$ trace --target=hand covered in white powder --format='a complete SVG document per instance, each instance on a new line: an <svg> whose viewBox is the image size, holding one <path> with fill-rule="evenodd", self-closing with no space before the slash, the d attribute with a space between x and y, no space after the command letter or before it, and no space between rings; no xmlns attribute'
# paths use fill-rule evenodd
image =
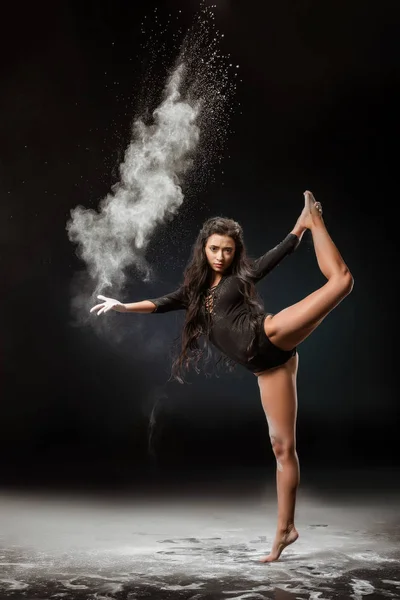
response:
<svg viewBox="0 0 400 600"><path fill-rule="evenodd" d="M113 310L117 312L127 312L126 307L124 304L115 299L109 298L102 295L96 296L104 302L98 304L91 308L90 313L97 311L97 315L108 312L109 310Z"/></svg>

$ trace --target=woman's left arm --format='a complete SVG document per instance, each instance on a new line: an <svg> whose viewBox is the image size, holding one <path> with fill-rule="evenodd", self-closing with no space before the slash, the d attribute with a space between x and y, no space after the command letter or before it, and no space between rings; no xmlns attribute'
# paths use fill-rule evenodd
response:
<svg viewBox="0 0 400 600"><path fill-rule="evenodd" d="M256 283L274 269L285 257L293 252L298 246L306 228L301 225L301 223L296 223L296 225L283 241L254 261L253 266L254 273L253 280Z"/></svg>

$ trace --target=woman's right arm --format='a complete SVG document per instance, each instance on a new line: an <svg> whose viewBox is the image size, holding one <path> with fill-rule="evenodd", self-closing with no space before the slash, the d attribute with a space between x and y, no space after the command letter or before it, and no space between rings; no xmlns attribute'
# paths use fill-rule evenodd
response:
<svg viewBox="0 0 400 600"><path fill-rule="evenodd" d="M128 303L122 304L126 309L120 312L142 313L151 313L155 311L155 305L152 301L148 300L144 300L138 302Z"/></svg>
<svg viewBox="0 0 400 600"><path fill-rule="evenodd" d="M145 301L145 303L149 303L153 305L153 310L148 312L152 312L163 313L168 312L176 310L186 309L187 307L186 295L185 295L183 286L175 291L158 298L153 299Z"/></svg>
<svg viewBox="0 0 400 600"><path fill-rule="evenodd" d="M130 303L122 303L115 299L99 295L98 298L102 299L103 302L93 307L89 312L97 312L97 315L113 310L117 312L121 312L140 313L144 314L149 313L163 313L175 310L186 309L187 305L183 288L181 286L179 289L162 297Z"/></svg>

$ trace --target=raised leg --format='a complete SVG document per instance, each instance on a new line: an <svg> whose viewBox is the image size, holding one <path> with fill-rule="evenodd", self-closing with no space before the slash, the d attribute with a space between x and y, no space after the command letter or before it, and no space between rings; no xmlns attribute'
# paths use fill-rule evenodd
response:
<svg viewBox="0 0 400 600"><path fill-rule="evenodd" d="M283 549L298 539L298 533L294 525L296 493L300 478L299 464L296 449L296 431L297 403L296 380L298 364L298 355L296 354L285 364L276 368L268 370L258 376L258 381L262 405L267 419L272 448L276 458L277 466L276 474L278 509L278 520L276 534L270 554L260 560L263 562L271 562L278 559Z"/></svg>
<svg viewBox="0 0 400 600"><path fill-rule="evenodd" d="M327 230L314 198L310 192L306 192L305 196L310 212L309 226L312 236L317 260L320 270L328 280L323 286L292 306L286 308L273 316L267 316L264 322L264 327L266 334L275 345L284 350L290 350L302 342L321 322L351 291L353 287L353 279L351 274Z"/></svg>

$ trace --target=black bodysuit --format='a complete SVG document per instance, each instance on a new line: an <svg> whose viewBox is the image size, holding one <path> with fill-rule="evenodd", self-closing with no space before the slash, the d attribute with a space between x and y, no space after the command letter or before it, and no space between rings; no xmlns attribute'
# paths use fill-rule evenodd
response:
<svg viewBox="0 0 400 600"><path fill-rule="evenodd" d="M245 302L241 290L242 284L235 274L225 274L219 283L206 291L202 305L202 312L204 317L210 320L210 331L209 338L212 344L233 361L240 364L254 373L275 367L284 363L296 353L296 348L289 351L281 350L270 341L264 330L264 320L268 313L261 311L252 313L257 321L257 332L254 346L250 357L246 350L254 334L250 325L250 308ZM254 283L258 282L280 263L283 258L295 250L299 243L299 238L293 234L289 234L281 243L254 261L252 265L254 275L252 279ZM156 305L153 312L162 313L187 308L187 301L182 286L175 291L162 297L149 300Z"/></svg>

